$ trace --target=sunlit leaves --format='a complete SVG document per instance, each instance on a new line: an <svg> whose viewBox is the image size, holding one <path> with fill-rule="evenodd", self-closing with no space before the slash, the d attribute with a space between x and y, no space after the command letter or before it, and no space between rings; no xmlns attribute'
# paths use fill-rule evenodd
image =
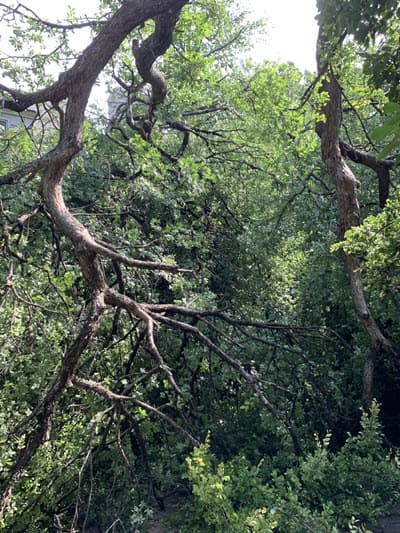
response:
<svg viewBox="0 0 400 533"><path fill-rule="evenodd" d="M377 215L366 218L361 226L354 228L347 232L344 241L335 245L333 250L342 249L346 253L354 253L363 257L367 283L369 288L378 294L380 298L390 298L399 290L400 280L399 264L400 256L398 237L400 229L400 203L397 193L393 199L389 199L383 211Z"/></svg>

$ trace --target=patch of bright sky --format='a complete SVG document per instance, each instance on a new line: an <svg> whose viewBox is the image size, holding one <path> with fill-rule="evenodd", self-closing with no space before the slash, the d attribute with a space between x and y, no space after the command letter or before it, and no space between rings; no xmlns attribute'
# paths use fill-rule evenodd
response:
<svg viewBox="0 0 400 533"><path fill-rule="evenodd" d="M291 61L301 70L315 71L315 45L317 37L316 10L316 0L239 0L244 9L249 13L249 18L253 20L261 19L265 21L267 29L266 34L260 36L255 39L251 57L258 62L265 59L284 62ZM25 4L43 18L53 21L64 19L68 5L75 9L78 16L92 17L98 5L98 0L56 0L49 9L48 0L26 0ZM75 31L74 44L78 49L84 49L90 42L89 32L85 30ZM104 98L104 88L98 87L94 89L94 100L98 102Z"/></svg>
<svg viewBox="0 0 400 533"><path fill-rule="evenodd" d="M264 19L267 23L267 35L257 39L252 56L257 60L269 59L280 61L292 61L301 70L315 70L315 45L317 37L317 25L315 20L316 12L316 0L240 0L243 7L250 15L251 19ZM98 4L98 0L57 0L49 10L48 0L28 0L26 4L40 16L48 19L63 18L69 5L75 9L78 15L90 17L95 11Z"/></svg>
<svg viewBox="0 0 400 533"><path fill-rule="evenodd" d="M315 55L318 27L315 18L317 14L316 0L242 0L243 7L250 12L253 19L261 19L266 21L267 29L266 35L258 39L254 47L252 57L256 60L269 59L284 62L291 61L302 71L315 71L316 67Z"/></svg>

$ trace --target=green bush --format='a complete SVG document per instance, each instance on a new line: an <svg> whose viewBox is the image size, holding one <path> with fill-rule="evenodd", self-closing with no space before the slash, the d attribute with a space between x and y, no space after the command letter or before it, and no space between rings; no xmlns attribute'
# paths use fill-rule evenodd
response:
<svg viewBox="0 0 400 533"><path fill-rule="evenodd" d="M217 462L211 452L209 439L187 459L188 469L194 499L190 522L185 531L202 532L206 531L223 532L283 532L288 533L313 532L364 531L361 526L354 525L373 521L389 512L400 503L400 472L397 458L389 456L383 446L380 426L378 418L379 410L377 404L373 404L370 414L363 413L361 419L361 432L355 436L349 436L344 446L336 453L329 452L329 436L317 443L315 451L302 458L297 465L288 469L282 474L274 472L269 480L262 479L261 469L250 465L244 458L238 458L225 464Z"/></svg>

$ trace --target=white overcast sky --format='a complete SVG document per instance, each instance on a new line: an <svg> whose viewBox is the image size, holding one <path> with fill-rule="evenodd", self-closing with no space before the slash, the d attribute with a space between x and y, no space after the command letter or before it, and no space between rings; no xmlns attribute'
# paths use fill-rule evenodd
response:
<svg viewBox="0 0 400 533"><path fill-rule="evenodd" d="M315 45L317 34L317 28L315 20L316 10L316 0L240 0L245 10L251 12L253 18L262 18L267 20L268 35L257 41L253 57L260 60L267 59L285 61L293 61L300 70L315 70ZM48 0L25 0L25 4L42 16L49 19L61 18L65 12L67 4L74 7L78 14L91 16L97 5L97 0L56 0L49 5Z"/></svg>
<svg viewBox="0 0 400 533"><path fill-rule="evenodd" d="M250 54L253 59L260 61L265 59L284 62L291 61L301 70L315 71L315 46L317 35L317 27L315 19L316 11L316 0L238 0L251 19L262 19L266 22L267 33L256 39L254 43L254 49ZM48 0L25 0L21 2L34 11L42 18L53 21L63 19L68 6L74 7L78 15L90 17L96 10L99 0L54 0L50 5ZM74 43L75 47L83 49L89 44L89 30L81 30L76 32ZM105 89L103 83L93 89L91 101L103 107L105 99L104 95ZM5 51L5 43L7 31L0 32L0 53ZM3 33L3 40L1 40L1 33Z"/></svg>
<svg viewBox="0 0 400 533"><path fill-rule="evenodd" d="M315 71L316 65L315 52L318 28L315 18L317 13L316 0L241 0L243 5L247 10L252 11L254 17L267 21L267 35L263 40L257 43L255 54L257 58L284 61L293 61L301 71L308 70Z"/></svg>

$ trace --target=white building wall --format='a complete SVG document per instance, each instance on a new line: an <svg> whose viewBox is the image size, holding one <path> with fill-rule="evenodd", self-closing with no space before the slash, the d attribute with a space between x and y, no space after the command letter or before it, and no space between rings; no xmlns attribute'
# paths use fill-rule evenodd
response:
<svg viewBox="0 0 400 533"><path fill-rule="evenodd" d="M5 109L0 109L0 125L7 129L20 125L22 120L28 126L30 125L33 119L33 113L29 113L29 115L23 113L19 114L13 112Z"/></svg>

